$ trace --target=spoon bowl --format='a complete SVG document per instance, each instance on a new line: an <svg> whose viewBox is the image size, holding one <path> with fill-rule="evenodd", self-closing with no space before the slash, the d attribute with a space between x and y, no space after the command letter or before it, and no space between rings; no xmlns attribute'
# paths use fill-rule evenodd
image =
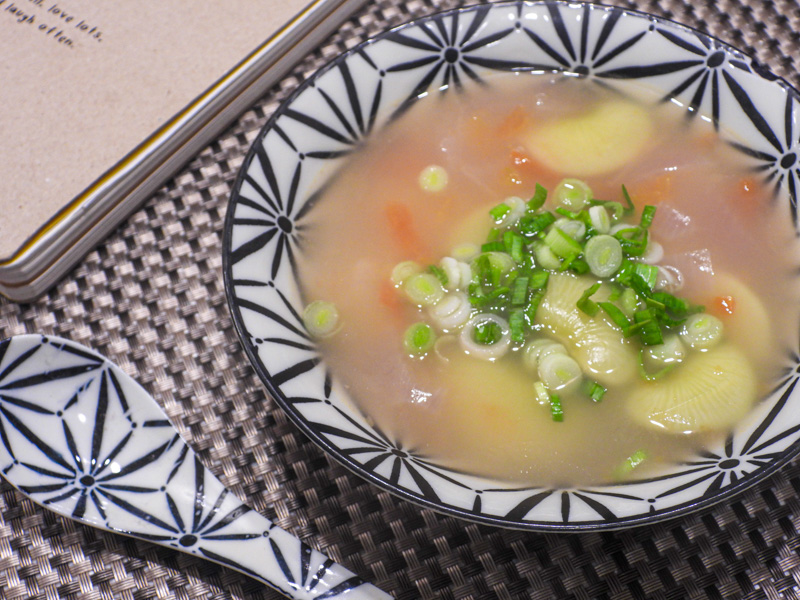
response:
<svg viewBox="0 0 800 600"><path fill-rule="evenodd" d="M24 335L0 341L0 472L9 483L48 510L90 525L162 545L225 565L267 584L288 597L297 599L346 598L350 600L391 598L386 594L245 505L201 463L151 396L117 366L91 350L68 340L50 336Z"/></svg>

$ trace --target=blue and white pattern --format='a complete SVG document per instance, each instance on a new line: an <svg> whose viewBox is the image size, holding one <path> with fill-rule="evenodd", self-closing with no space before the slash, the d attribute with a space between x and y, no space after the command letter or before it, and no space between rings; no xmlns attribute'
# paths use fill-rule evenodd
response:
<svg viewBox="0 0 800 600"><path fill-rule="evenodd" d="M648 15L600 5L556 2L503 2L442 13L390 31L338 58L300 88L275 114L254 144L235 187L227 217L224 255L226 286L235 321L253 364L273 395L304 432L357 473L400 496L450 514L481 522L530 529L567 530L620 527L684 513L721 500L766 476L797 454L800 435L800 395L794 393L799 357L787 357L786 377L724 443L654 479L582 489L523 488L451 471L386 435L353 408L337 379L327 369L301 324L302 290L293 259L304 250L307 221L328 179L364 138L401 115L420 95L435 91L451 93L486 84L487 76L496 71L568 72L611 88L620 80L638 80L659 91L662 99L685 105L688 119L702 113L751 164L755 173L774 189L777 205L798 228L798 94L790 86L735 49L697 31Z"/></svg>
<svg viewBox="0 0 800 600"><path fill-rule="evenodd" d="M390 597L243 504L206 469L182 440L153 399L140 386L109 361L79 345L63 339L33 335L16 337L0 342L0 474L36 502L63 515L106 529L154 542L226 565L265 583L294 599L385 599Z"/></svg>

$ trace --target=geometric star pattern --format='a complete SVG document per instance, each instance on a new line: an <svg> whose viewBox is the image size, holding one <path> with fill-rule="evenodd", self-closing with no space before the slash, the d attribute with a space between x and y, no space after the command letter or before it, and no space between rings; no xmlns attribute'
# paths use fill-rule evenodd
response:
<svg viewBox="0 0 800 600"><path fill-rule="evenodd" d="M352 598L390 598L242 503L195 457L150 395L118 367L86 348L62 338L27 335L0 341L0 472L9 482L38 503L55 512L101 528L140 538L209 559L244 573L295 599Z"/></svg>

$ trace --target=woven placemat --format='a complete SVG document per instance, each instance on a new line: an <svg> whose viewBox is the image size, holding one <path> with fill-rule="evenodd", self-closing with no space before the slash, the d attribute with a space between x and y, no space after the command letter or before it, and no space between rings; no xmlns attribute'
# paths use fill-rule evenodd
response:
<svg viewBox="0 0 800 600"><path fill-rule="evenodd" d="M268 396L244 356L227 309L221 274L221 232L230 189L249 146L278 103L327 60L374 34L409 19L460 4L452 0L378 0L369 4L176 176L45 297L29 305L0 300L0 337L33 332L61 335L92 347L121 365L154 395L205 464L251 506L400 599L571 599L800 598L800 463L795 463L726 504L684 518L621 532L564 535L517 532L470 524L424 510L369 485L332 460L300 433ZM0 599L201 598L276 599L279 595L237 573L167 549L88 528L44 512L4 483L0 484ZM619 4L671 18L732 42L796 86L800 86L795 60L800 42L800 7L795 2L646 0Z"/></svg>

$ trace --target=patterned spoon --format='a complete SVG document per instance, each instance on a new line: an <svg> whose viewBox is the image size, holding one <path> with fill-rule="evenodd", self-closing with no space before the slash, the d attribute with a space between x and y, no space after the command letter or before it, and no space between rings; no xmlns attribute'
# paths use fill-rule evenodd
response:
<svg viewBox="0 0 800 600"><path fill-rule="evenodd" d="M83 523L153 542L217 562L254 578L295 599L345 598L349 600L392 598L240 502L194 455L147 392L114 364L89 349L68 340L37 335L21 335L0 342L0 472L8 482L43 507Z"/></svg>

